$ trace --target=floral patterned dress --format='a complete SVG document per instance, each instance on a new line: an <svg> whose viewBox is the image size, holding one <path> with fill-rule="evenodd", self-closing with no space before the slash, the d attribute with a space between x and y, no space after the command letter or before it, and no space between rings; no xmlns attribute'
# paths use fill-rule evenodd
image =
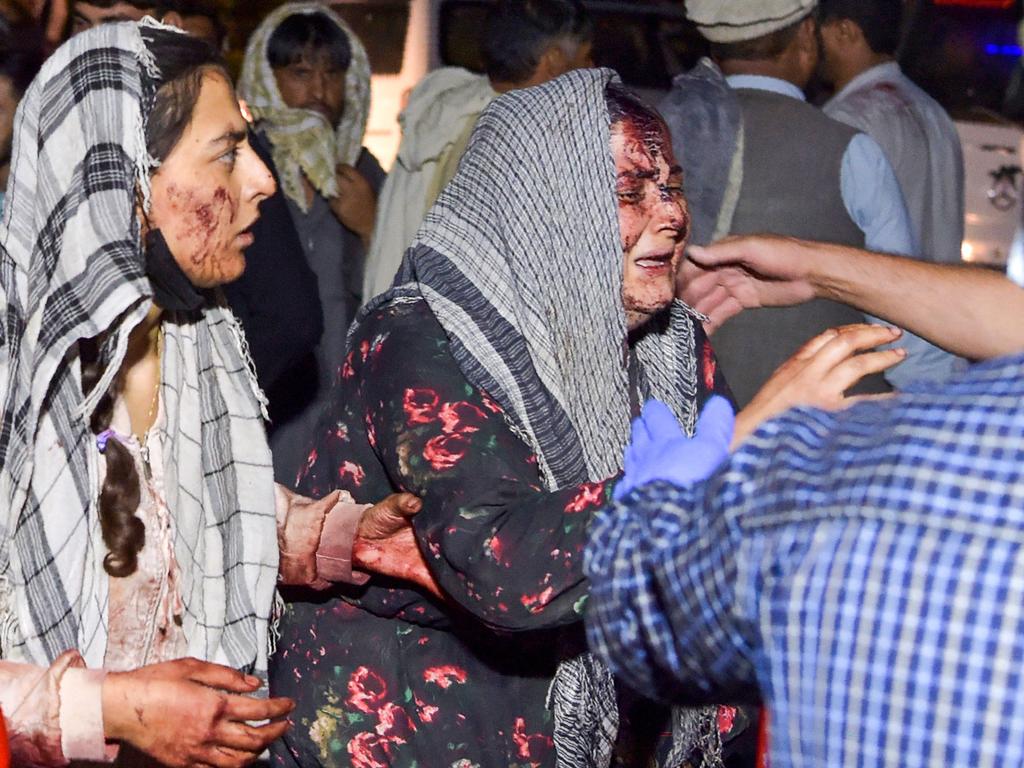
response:
<svg viewBox="0 0 1024 768"><path fill-rule="evenodd" d="M588 592L581 564L591 515L608 501L615 478L548 493L543 487L531 449L511 430L498 404L467 382L449 351L447 338L424 301L388 305L359 325L299 488L315 498L340 487L361 501L378 499L399 489L415 493L425 501L423 511L413 519L416 535L434 576L449 599L443 604L399 583L376 577L365 587L340 587L330 594L289 594L271 674L272 693L297 699L291 731L273 752L277 765L433 768L553 766L552 718L544 700L559 660L584 650L581 618ZM700 404L714 391L727 392L702 331L697 329L702 365ZM626 751L636 754L635 740L625 739Z"/></svg>

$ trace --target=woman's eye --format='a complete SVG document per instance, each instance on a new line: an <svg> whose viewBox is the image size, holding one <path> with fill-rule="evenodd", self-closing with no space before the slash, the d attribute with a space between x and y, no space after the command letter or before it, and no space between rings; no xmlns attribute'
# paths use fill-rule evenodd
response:
<svg viewBox="0 0 1024 768"><path fill-rule="evenodd" d="M642 198L642 194L640 191L632 190L618 190L617 195L620 201L628 203L638 203Z"/></svg>
<svg viewBox="0 0 1024 768"><path fill-rule="evenodd" d="M218 159L230 167L234 167L240 149L236 146L219 157Z"/></svg>

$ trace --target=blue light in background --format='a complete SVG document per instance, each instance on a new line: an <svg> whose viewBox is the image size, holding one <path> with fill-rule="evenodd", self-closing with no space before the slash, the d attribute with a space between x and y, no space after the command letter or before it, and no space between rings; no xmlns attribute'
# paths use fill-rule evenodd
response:
<svg viewBox="0 0 1024 768"><path fill-rule="evenodd" d="M985 52L990 55L994 55L1014 57L1020 57L1024 55L1024 51L1020 45L1010 44L1002 44L990 43L985 45Z"/></svg>

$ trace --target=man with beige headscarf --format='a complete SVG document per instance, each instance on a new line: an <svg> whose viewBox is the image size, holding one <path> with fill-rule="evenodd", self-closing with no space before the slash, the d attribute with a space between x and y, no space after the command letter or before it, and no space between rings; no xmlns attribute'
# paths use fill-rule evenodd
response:
<svg viewBox="0 0 1024 768"><path fill-rule="evenodd" d="M712 59L704 59L691 71L678 77L660 107L671 129L676 153L684 169L693 222L691 242L701 245L727 235L766 232L908 255L918 252L902 193L890 163L874 139L832 119L805 102L804 91L820 61L814 0L687 0L687 14L710 44ZM811 337L831 327L864 321L862 314L850 307L825 300L799 306L750 311L729 321L713 337L716 353L740 404L745 404L777 367ZM868 380L868 391L880 392L917 380L943 380L959 365L957 359L906 333L900 343L909 352L907 361L891 371Z"/></svg>
<svg viewBox="0 0 1024 768"><path fill-rule="evenodd" d="M256 130L269 141L283 191L307 261L316 276L324 318L324 331L309 366L302 365L270 394L274 427L270 437L277 480L292 485L306 458L317 415L331 385L333 374L343 363L347 329L359 304L365 255L372 235L377 197L385 176L377 160L362 146L370 101L370 70L367 54L358 38L337 14L317 2L294 2L283 5L268 15L249 40L238 88L256 120Z"/></svg>

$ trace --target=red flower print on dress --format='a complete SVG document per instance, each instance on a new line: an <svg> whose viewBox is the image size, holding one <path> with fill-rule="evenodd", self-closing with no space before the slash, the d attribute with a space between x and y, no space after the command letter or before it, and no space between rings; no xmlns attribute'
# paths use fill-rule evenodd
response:
<svg viewBox="0 0 1024 768"><path fill-rule="evenodd" d="M549 737L541 733L529 734L525 733L525 718L516 718L512 738L518 749L518 758L528 760L530 765L536 768L545 762L553 746L553 740Z"/></svg>
<svg viewBox="0 0 1024 768"><path fill-rule="evenodd" d="M370 350L370 340L364 339L360 344L359 349L362 361L366 363Z"/></svg>
<svg viewBox="0 0 1024 768"><path fill-rule="evenodd" d="M717 722L719 733L724 735L732 731L737 713L736 707L720 705L717 712Z"/></svg>
<svg viewBox="0 0 1024 768"><path fill-rule="evenodd" d="M438 706L429 705L418 697L414 695L414 700L417 707L418 715L421 721L425 723L431 723L439 711Z"/></svg>
<svg viewBox="0 0 1024 768"><path fill-rule="evenodd" d="M705 388L710 391L714 391L714 385L716 370L716 362L713 350L709 341L705 340L702 349L702 369Z"/></svg>
<svg viewBox="0 0 1024 768"><path fill-rule="evenodd" d="M453 683L462 684L466 682L468 676L466 671L454 665L443 665L425 669L423 676L426 683L433 683L444 689L449 688Z"/></svg>
<svg viewBox="0 0 1024 768"><path fill-rule="evenodd" d="M468 440L460 435L451 435L443 434L428 440L423 453L424 457L437 472L452 468L465 456L468 445Z"/></svg>
<svg viewBox="0 0 1024 768"><path fill-rule="evenodd" d="M403 708L389 701L377 712L379 721L375 729L378 735L386 736L395 743L403 744L407 742L407 737L418 729Z"/></svg>
<svg viewBox="0 0 1024 768"><path fill-rule="evenodd" d="M349 461L344 461L338 471L339 481L345 483L349 477L355 486L361 486L365 476L365 472L361 466Z"/></svg>
<svg viewBox="0 0 1024 768"><path fill-rule="evenodd" d="M446 403L441 407L439 414L443 431L448 434L457 434L461 435L478 431L480 427L480 423L486 420L486 415L482 410L471 404L464 402Z"/></svg>
<svg viewBox="0 0 1024 768"><path fill-rule="evenodd" d="M347 379L352 378L355 374L353 365L354 351L350 351L346 357L340 373L342 379Z"/></svg>
<svg viewBox="0 0 1024 768"><path fill-rule="evenodd" d="M347 750L352 759L351 762L352 768L387 768L390 762L390 740L370 732L362 732L355 735L348 743Z"/></svg>
<svg viewBox="0 0 1024 768"><path fill-rule="evenodd" d="M541 592L535 595L523 595L520 599L523 606L531 613L538 613L549 603L553 595L554 589L549 586Z"/></svg>
<svg viewBox="0 0 1024 768"><path fill-rule="evenodd" d="M407 388L404 393L403 402L403 409L406 415L408 427L431 423L437 419L440 401L438 395L434 390L423 388Z"/></svg>
<svg viewBox="0 0 1024 768"><path fill-rule="evenodd" d="M377 442L375 428L369 413L365 415L364 421L366 430L367 441L372 449L376 450L377 446Z"/></svg>
<svg viewBox="0 0 1024 768"><path fill-rule="evenodd" d="M352 707L364 713L370 714L376 712L385 700L387 693L387 686L382 677L365 666L360 666L351 674L347 687L350 695L346 703Z"/></svg>
<svg viewBox="0 0 1024 768"><path fill-rule="evenodd" d="M495 414L501 414L504 412L500 405L492 398L487 394L482 392L481 394L482 402L485 408Z"/></svg>
<svg viewBox="0 0 1024 768"><path fill-rule="evenodd" d="M380 355L384 348L385 342L390 334L388 333L377 334L372 343L372 348L370 352L371 361L376 360Z"/></svg>
<svg viewBox="0 0 1024 768"><path fill-rule="evenodd" d="M579 513L591 508L600 507L604 505L605 501L605 486L603 482L596 483L583 483L577 493L565 508L565 513Z"/></svg>
<svg viewBox="0 0 1024 768"><path fill-rule="evenodd" d="M503 554L503 544L500 538L496 534L485 543L485 551L493 561L501 565L509 565L504 561Z"/></svg>

